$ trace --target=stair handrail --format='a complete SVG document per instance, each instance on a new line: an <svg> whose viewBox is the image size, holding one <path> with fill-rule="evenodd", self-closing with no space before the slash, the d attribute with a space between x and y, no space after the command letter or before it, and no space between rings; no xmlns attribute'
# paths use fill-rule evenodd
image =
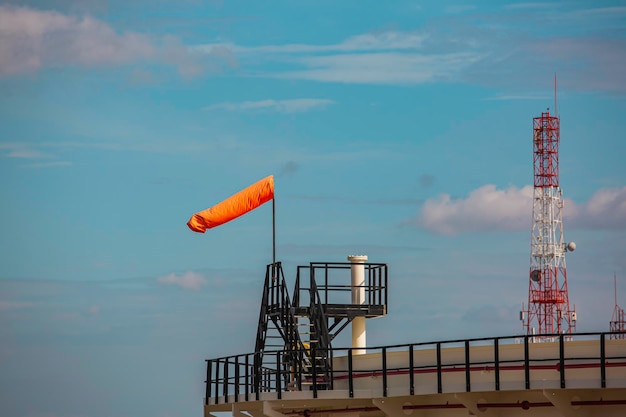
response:
<svg viewBox="0 0 626 417"><path fill-rule="evenodd" d="M321 370L323 373L324 380L331 384L330 389L332 389L332 379L330 375L332 371L332 364L330 357L332 349L331 340L328 329L325 310L321 302L321 298L317 286L314 275L314 268L310 267L310 316L316 332L317 340L316 346L311 345L311 354L322 352ZM318 364L318 357L312 357L312 363ZM315 379L313 383L315 387L317 383Z"/></svg>

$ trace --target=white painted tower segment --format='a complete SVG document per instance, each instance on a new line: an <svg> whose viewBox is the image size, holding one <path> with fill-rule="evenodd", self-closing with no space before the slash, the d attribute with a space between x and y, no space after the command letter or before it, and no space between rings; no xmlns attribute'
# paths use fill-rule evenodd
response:
<svg viewBox="0 0 626 417"><path fill-rule="evenodd" d="M347 258L351 263L351 275L352 297L352 304L366 304L365 293L365 271L364 264L368 259L367 255L351 255ZM353 350L353 354L365 354L366 340L366 332L365 317L356 317L351 321L352 337L352 347L357 349Z"/></svg>

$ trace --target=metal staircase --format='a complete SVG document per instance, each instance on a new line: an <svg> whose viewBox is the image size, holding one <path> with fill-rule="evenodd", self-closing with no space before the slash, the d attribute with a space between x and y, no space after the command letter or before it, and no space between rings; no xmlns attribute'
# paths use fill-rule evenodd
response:
<svg viewBox="0 0 626 417"><path fill-rule="evenodd" d="M355 317L378 317L386 314L387 264L364 264L368 275L363 290L368 301L364 304L352 304L350 300L351 285L345 285L345 272L350 269L350 263L311 263L306 266L298 266L293 299L289 297L281 262L267 265L256 339L252 380L256 393L275 390L278 383L285 390L333 390L332 341ZM322 284L317 284L316 274ZM340 274L340 281L333 275ZM304 285L307 275L309 283Z"/></svg>
<svg viewBox="0 0 626 417"><path fill-rule="evenodd" d="M297 323L291 303L287 288L281 263L277 262L267 266L256 340L253 379L258 392L269 391L274 388L270 386L269 381L288 377L297 360L298 352L303 350L304 346L300 340ZM286 353L279 355L274 352L278 351L293 352L293 354Z"/></svg>
<svg viewBox="0 0 626 417"><path fill-rule="evenodd" d="M331 371L332 365L330 353L331 353L331 337L328 330L326 316L316 284L313 275L311 275L310 287L308 290L310 297L310 303L307 309L308 315L299 318L305 320L308 336L309 349L307 357L308 361L312 364L308 370L303 375L305 385L314 385L314 389L332 389L332 384ZM295 287L298 288L299 276Z"/></svg>

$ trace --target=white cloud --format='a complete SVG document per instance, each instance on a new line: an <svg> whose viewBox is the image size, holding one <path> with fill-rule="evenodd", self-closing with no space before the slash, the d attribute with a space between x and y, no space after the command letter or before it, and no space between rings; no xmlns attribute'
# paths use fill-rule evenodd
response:
<svg viewBox="0 0 626 417"><path fill-rule="evenodd" d="M199 45L192 49L208 53L213 52L215 48L226 46L244 58L250 55L254 56L254 62L258 64L257 55L262 55L265 59L291 65L278 71L264 71L252 73L258 76L280 78L309 80L325 82L391 84L414 84L437 81L451 81L459 79L459 74L469 66L479 60L482 55L474 51L473 47L465 48L461 44L455 51L448 48L432 48L428 51L424 49L427 42L433 43L431 34L415 32L387 31L362 34L350 37L338 43L326 45L302 44L268 45L249 47L227 44ZM302 67L294 70L292 64Z"/></svg>
<svg viewBox="0 0 626 417"><path fill-rule="evenodd" d="M107 23L88 16L78 17L67 15L54 11L45 11L27 7L4 6L0 6L0 74L5 76L36 71L44 67L75 65L88 67L106 65L118 65L150 61L165 63L175 66L180 74L186 77L195 75L203 71L205 65L212 65L211 61L199 60L198 54L191 54L178 38L169 35L157 38L144 34L133 32L118 33ZM231 65L233 59L224 48L217 48L210 56Z"/></svg>
<svg viewBox="0 0 626 417"><path fill-rule="evenodd" d="M415 84L439 81L451 81L457 78L459 72L479 59L479 56L473 53L457 53L433 55L423 54L393 53L373 53L369 54L352 54L342 55L314 56L302 58L299 62L309 69L285 72L277 74L278 78L300 79L329 82L386 84Z"/></svg>
<svg viewBox="0 0 626 417"><path fill-rule="evenodd" d="M559 5L559 3L553 2L528 2L526 3L516 3L503 6L504 9L541 9L552 8Z"/></svg>
<svg viewBox="0 0 626 417"><path fill-rule="evenodd" d="M283 113L292 113L309 111L310 110L321 109L334 102L333 100L325 99L301 98L300 99L278 100L271 99L256 101L246 101L238 103L227 102L215 104L204 108L204 110L226 110L230 111L247 110L265 110Z"/></svg>
<svg viewBox="0 0 626 417"><path fill-rule="evenodd" d="M33 162L22 164L21 167L28 168L40 168L60 166L68 166L73 164L67 161L59 161L49 160L54 158L54 156L33 147L38 144L24 143L4 143L0 145L0 150L4 150L8 151L2 155L2 157L25 160L32 160L38 162ZM36 160L46 160L42 162Z"/></svg>
<svg viewBox="0 0 626 417"><path fill-rule="evenodd" d="M338 50L349 51L368 50L366 51L379 50L417 49L422 46L425 36L414 32L409 32L387 31L389 32L372 33L364 34L351 37L340 43Z"/></svg>
<svg viewBox="0 0 626 417"><path fill-rule="evenodd" d="M312 80L326 82L400 84L412 84L448 79L479 58L475 53L468 51L445 53L419 53L429 36L415 32L386 31L368 33L350 37L338 43L326 45L304 44L266 45L250 47L228 44L210 44L194 46L193 50L211 53L217 48L226 46L243 58L253 55L255 64L259 62L258 55L281 64L290 63L302 67L294 70L293 67L270 72L265 71L251 72L256 76L279 78Z"/></svg>
<svg viewBox="0 0 626 417"><path fill-rule="evenodd" d="M476 6L472 5L450 5L445 7L445 9L444 9L446 13L457 14L467 12L476 9Z"/></svg>
<svg viewBox="0 0 626 417"><path fill-rule="evenodd" d="M497 189L494 185L489 184L472 191L467 197L454 199L449 194L443 194L435 198L427 200L423 205L416 222L422 228L440 234L451 235L468 232L513 231L530 230L532 219L532 209L533 187L528 185L520 189L513 186L502 190ZM586 203L577 204L565 198L563 213L565 227L585 229L607 229L622 230L626 229L626 187L601 189L594 193Z"/></svg>
<svg viewBox="0 0 626 417"><path fill-rule="evenodd" d="M517 95L498 95L491 97L486 98L483 100L492 101L502 101L523 100L543 100L543 101L552 99L551 97L546 95L528 94L521 94Z"/></svg>
<svg viewBox="0 0 626 417"><path fill-rule="evenodd" d="M0 52L0 75L34 71L43 66L53 66L63 64L76 64L87 65L123 63L136 59L148 58L154 54L154 47L145 35L130 33L118 35L105 23L89 17L78 18L64 15L54 11L42 11L25 7L0 6L1 43Z"/></svg>
<svg viewBox="0 0 626 417"><path fill-rule="evenodd" d="M488 184L473 191L466 198L452 199L450 195L443 194L436 198L427 200L424 204L418 218L418 225L432 232L451 235L464 232L507 230L520 230L525 227L529 227L531 219L533 186L526 186L521 189L513 187L503 190L498 190L495 185Z"/></svg>
<svg viewBox="0 0 626 417"><path fill-rule="evenodd" d="M596 191L587 202L581 205L568 208L564 215L574 227L596 229L617 229L622 230L626 229L626 186L614 188L606 188Z"/></svg>
<svg viewBox="0 0 626 417"><path fill-rule="evenodd" d="M604 7L585 9L574 11L573 13L590 15L597 14L601 14L620 15L626 14L626 6L615 6L613 7Z"/></svg>
<svg viewBox="0 0 626 417"><path fill-rule="evenodd" d="M177 285L185 289L198 290L202 286L206 284L205 278L200 274L190 271L188 271L181 275L177 275L173 273L159 278L157 280L158 283L169 285Z"/></svg>
<svg viewBox="0 0 626 417"><path fill-rule="evenodd" d="M327 45L295 43L280 45L245 46L225 43L197 45L192 50L211 54L218 48L226 47L236 53L248 71L248 76L330 82L373 84L416 84L434 82L460 82L500 88L508 93L499 99L511 100L523 98L509 92L545 89L545 73L558 70L561 87L572 90L597 91L618 94L626 92L626 77L621 69L626 65L625 41L617 35L622 25L625 7L609 7L593 9L569 7L561 13L550 13L552 7L561 7L558 3L520 3L503 7L502 13L486 13L463 6L452 6L447 10L454 13L437 19L436 23L429 24L412 31L393 30L355 35ZM528 28L538 24L552 27L560 36L537 37L527 32ZM581 35L581 27L585 27L585 33ZM494 30L500 34L493 37Z"/></svg>
<svg viewBox="0 0 626 417"><path fill-rule="evenodd" d="M4 143L0 143L0 150L5 150L6 152L3 156L8 158L25 159L37 159L48 158L51 156L37 149L34 149L32 144L26 143L6 142Z"/></svg>
<svg viewBox="0 0 626 417"><path fill-rule="evenodd" d="M0 301L0 311L7 311L26 308L32 307L36 304L29 302L24 302L4 301Z"/></svg>
<svg viewBox="0 0 626 417"><path fill-rule="evenodd" d="M264 45L249 47L232 44L207 44L194 46L191 50L201 51L205 53L213 53L218 47L226 48L236 53L245 54L307 54L314 53L337 52L381 51L419 49L422 45L426 36L413 32L385 31L387 32L375 32L358 35L350 37L339 43L323 45L306 44Z"/></svg>
<svg viewBox="0 0 626 417"><path fill-rule="evenodd" d="M36 150L21 148L23 149L15 149L6 154L6 157L11 158L34 159L46 158L47 155L38 150Z"/></svg>
<svg viewBox="0 0 626 417"><path fill-rule="evenodd" d="M66 161L52 161L50 162L39 162L26 164L22 165L22 167L27 168L46 168L53 167L68 166L72 166L73 164L72 162Z"/></svg>

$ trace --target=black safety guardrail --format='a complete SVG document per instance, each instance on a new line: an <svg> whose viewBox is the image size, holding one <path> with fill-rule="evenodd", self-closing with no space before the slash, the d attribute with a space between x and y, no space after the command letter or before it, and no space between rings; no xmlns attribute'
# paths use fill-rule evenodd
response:
<svg viewBox="0 0 626 417"><path fill-rule="evenodd" d="M321 352L302 352L290 350L263 352L263 354L276 357L271 366L255 370L254 364L261 352L236 355L207 360L205 404L209 404L212 397L215 404L229 402L229 396L236 402L241 401L240 396L244 394L244 401L259 400L260 392L274 392L280 400L283 392L297 390L310 389L316 399L318 391L332 389L332 384L316 375L314 364L309 364L309 368L301 363L293 363L297 358L312 357L338 358L345 355L348 365L343 369L330 369L330 380L346 379L350 398L354 397L354 379L366 376L380 376L382 380L380 396L386 397L388 393L388 379L390 375L408 374L409 392L414 396L416 374L423 372L436 372L437 392L443 393L443 373L450 371L465 371L465 391L472 392L471 374L473 370L488 369L493 371L493 391L501 390L500 377L502 370L524 370L524 389L531 389L530 372L532 368L554 369L553 365L540 365L557 361L561 388L567 388L566 370L568 362L584 360L595 364L599 369L599 388L606 388L606 366L616 366L608 361L626 360L626 350L618 355L606 356L606 337L623 336L624 332L597 332L591 333L528 335L465 339L360 348L368 353L381 353L380 367L355 371L353 367L353 348L331 348ZM595 355L581 358L565 356L565 345L572 340L599 340L598 350ZM538 340L559 342L558 357L538 359L529 357L529 346ZM523 359L500 360L500 347L506 345L523 343ZM484 346L493 345L493 359L485 361L472 361L469 349L473 346ZM442 362L442 348L459 347L464 348L464 361L459 363ZM436 349L436 360L432 364L416 366L414 362L414 351ZM406 351L408 356L408 366L389 368L387 359L390 351L395 353Z"/></svg>

